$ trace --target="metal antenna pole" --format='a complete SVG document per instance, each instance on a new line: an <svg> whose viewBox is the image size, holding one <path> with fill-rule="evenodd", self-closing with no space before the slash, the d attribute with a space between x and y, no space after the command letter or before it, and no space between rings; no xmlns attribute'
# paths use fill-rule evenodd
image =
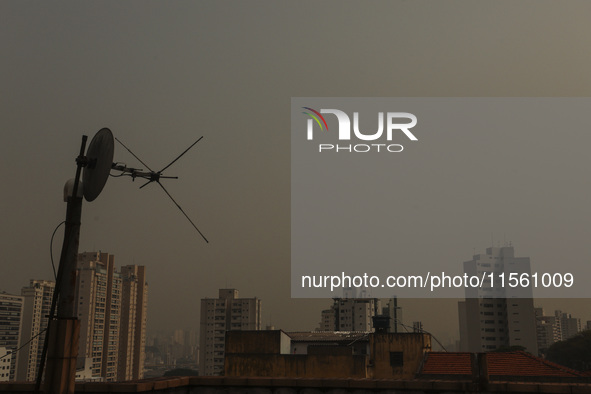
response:
<svg viewBox="0 0 591 394"><path fill-rule="evenodd" d="M56 284L48 324L48 331L46 335L39 373L37 378L36 391L40 388L45 358L47 353L47 367L44 392L55 394L73 394L75 387L76 362L78 349L80 322L76 317L74 305L76 278L76 267L79 243L79 237L81 220L82 198L77 196L81 170L85 163L84 153L86 146L87 136L83 136L80 153L76 160L77 166L72 195L67 197L67 207L65 231ZM54 320L56 305L58 318Z"/></svg>

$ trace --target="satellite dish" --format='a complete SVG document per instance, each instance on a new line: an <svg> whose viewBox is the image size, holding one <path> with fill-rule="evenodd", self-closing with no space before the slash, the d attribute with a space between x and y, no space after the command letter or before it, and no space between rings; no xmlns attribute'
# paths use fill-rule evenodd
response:
<svg viewBox="0 0 591 394"><path fill-rule="evenodd" d="M83 193L85 198L88 202L95 200L101 192L109 176L113 162L114 148L114 140L112 132L107 128L103 128L97 132L90 143L89 147L86 154L87 164L84 168L83 173Z"/></svg>

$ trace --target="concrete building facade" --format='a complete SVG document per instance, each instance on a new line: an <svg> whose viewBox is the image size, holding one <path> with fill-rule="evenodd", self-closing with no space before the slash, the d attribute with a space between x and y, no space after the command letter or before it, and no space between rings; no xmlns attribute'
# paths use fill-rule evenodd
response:
<svg viewBox="0 0 591 394"><path fill-rule="evenodd" d="M563 313L560 309L555 311L555 316L557 320L560 327L561 340L566 340L573 337L581 331L581 322L580 318L571 317L573 316L567 313Z"/></svg>
<svg viewBox="0 0 591 394"><path fill-rule="evenodd" d="M335 298L330 309L321 311L321 320L319 324L319 331L359 331L368 332L373 330L372 317L381 313L381 305L380 300L372 298L367 299L355 298Z"/></svg>
<svg viewBox="0 0 591 394"><path fill-rule="evenodd" d="M418 371L426 353L431 351L431 338L430 334L408 333L340 333L334 332L286 333L280 330L266 331L228 332L226 338L227 346L225 372L226 377L283 377L296 378L413 379ZM298 342L297 347L302 349L305 344L303 352L292 352L294 340ZM357 336L354 340L342 341L343 336ZM365 348L368 351L358 351Z"/></svg>
<svg viewBox="0 0 591 394"><path fill-rule="evenodd" d="M544 355L549 348L555 343L561 340L560 320L554 315L550 316L545 316L543 308L535 308L536 324L536 329L538 348L539 355Z"/></svg>
<svg viewBox="0 0 591 394"><path fill-rule="evenodd" d="M118 369L118 380L121 381L142 379L144 374L147 314L148 286L146 279L146 272L144 266L129 265L121 267L122 291L120 325L120 335Z"/></svg>
<svg viewBox="0 0 591 394"><path fill-rule="evenodd" d="M261 330L261 300L257 298L239 298L237 289L219 289L219 298L206 298L201 300L199 363L199 374L203 376L224 374L225 339L226 331L245 330Z"/></svg>
<svg viewBox="0 0 591 394"><path fill-rule="evenodd" d="M17 355L17 369L16 380L21 381L35 381L38 373L45 339L45 331L47 327L55 285L55 281L37 280L31 280L29 286L22 288L21 295L23 298L23 306L21 338L19 344L20 349Z"/></svg>
<svg viewBox="0 0 591 394"><path fill-rule="evenodd" d="M121 278L119 273L115 271L114 256L99 252L85 252L79 254L77 270L76 299L76 306L77 316L80 321L80 335L78 360L84 360L88 357L92 359L91 371L94 377L102 377L107 381L116 381L118 358L121 297Z"/></svg>
<svg viewBox="0 0 591 394"><path fill-rule="evenodd" d="M372 317L380 315L389 317L388 332L394 333L398 332L402 332L402 311L397 303L397 299L393 298L386 300L385 304L382 308L382 300L374 298L335 298L331 307L321 312L321 318L317 331L350 331L369 332L374 330Z"/></svg>
<svg viewBox="0 0 591 394"><path fill-rule="evenodd" d="M124 266L120 273L115 269L114 256L107 253L96 252L79 253L77 271L76 296L76 311L80 324L80 335L78 359L80 368L84 367L83 362L88 358L92 359L90 367L94 378L102 377L106 382L140 379L143 375L146 336L147 284L145 277L145 268L141 266Z"/></svg>
<svg viewBox="0 0 591 394"><path fill-rule="evenodd" d="M6 348L6 352L11 353L11 356L7 356L6 358L10 357L9 381L15 380L16 372L16 358L14 353L18 347L21 334L21 322L23 303L23 299L21 296L13 295L3 292L0 295L0 347Z"/></svg>
<svg viewBox="0 0 591 394"><path fill-rule="evenodd" d="M536 323L533 301L533 296L531 288L525 288L513 289L508 286L504 287L483 286L482 288L466 288L466 300L459 303L458 308L460 324L460 343L462 351L477 352L489 352L500 348L519 346L524 348L532 354L538 354ZM485 254L474 255L472 260L464 263L464 272L470 276L475 275L479 277L491 274L498 278L501 273L508 277L511 272L524 273L530 273L530 264L529 257L515 257L513 246L487 248Z"/></svg>
<svg viewBox="0 0 591 394"><path fill-rule="evenodd" d="M5 382L9 381L11 368L12 352L8 351L6 347L0 347L0 382Z"/></svg>

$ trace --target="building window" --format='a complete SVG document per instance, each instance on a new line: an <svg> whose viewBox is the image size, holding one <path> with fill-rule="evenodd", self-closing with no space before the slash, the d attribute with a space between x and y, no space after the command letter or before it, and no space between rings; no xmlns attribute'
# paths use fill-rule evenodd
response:
<svg viewBox="0 0 591 394"><path fill-rule="evenodd" d="M403 352L390 352L390 365L393 367L402 367L403 365Z"/></svg>

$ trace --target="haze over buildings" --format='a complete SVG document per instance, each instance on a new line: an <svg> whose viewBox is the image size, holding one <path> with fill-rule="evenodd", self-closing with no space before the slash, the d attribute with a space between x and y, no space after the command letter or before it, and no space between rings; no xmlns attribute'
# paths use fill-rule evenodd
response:
<svg viewBox="0 0 591 394"><path fill-rule="evenodd" d="M197 371L199 362L199 338L197 329L190 328L186 329L175 329L172 333L166 332L150 333L147 338L146 360L145 362L146 372L145 376L160 376L165 372L177 368L182 368Z"/></svg>
<svg viewBox="0 0 591 394"><path fill-rule="evenodd" d="M416 2L355 3L351 2L235 4L231 7L219 2L84 3L67 1L54 4L6 1L0 7L4 20L0 40L5 52L1 85L10 93L2 101L5 142L0 146L3 168L19 168L5 173L5 180L3 236L0 245L11 265L11 275L0 276L0 288L16 295L30 278L52 278L46 248L30 248L30 244L46 245L55 226L63 220L62 186L73 174L73 165L82 133L90 135L107 125L149 165L157 167L203 133L203 145L170 170L181 178L169 188L212 242L206 246L197 242L192 229L161 192L148 186L140 191L127 179L110 179L99 200L84 206L80 250L92 250L96 243L126 262L145 262L151 278L151 311L162 318L149 323L154 330L198 325L199 316L188 317L169 306L181 299L204 298L229 281L231 287L246 288L254 281L276 326L306 329L314 326L326 301L291 300L286 279L289 275L289 135L285 132L290 97L435 97L590 96L591 56L588 49L590 3L581 2L564 3L544 1L512 3L508 13L507 2ZM389 238L399 263L429 259L450 267L474 248L489 246L490 232L500 239L505 231L534 261L589 260L585 239L589 219L586 151L591 135L571 130L548 132L499 129L496 133L461 139L443 137L431 146L420 166L396 165L405 175L391 206L401 230ZM456 300L401 300L410 321L418 320L446 336L457 335ZM584 317L586 299L561 307ZM118 147L115 159L139 166L133 157ZM434 136L419 136L422 147L432 143ZM560 309L560 301L552 301L549 310ZM35 227L22 218L35 216ZM205 266L210 275L199 275Z"/></svg>
<svg viewBox="0 0 591 394"><path fill-rule="evenodd" d="M115 267L113 254L99 252L79 253L76 272L76 290L74 310L80 323L80 333L76 376L83 380L116 381L139 379L143 378L146 338L148 288L145 267L136 265L122 266L119 272ZM31 279L29 285L22 288L20 296L0 292L0 348L7 353L0 356L0 376L4 372L6 380L35 381L38 375L55 285L55 281ZM10 362L10 368L4 368L6 362Z"/></svg>

